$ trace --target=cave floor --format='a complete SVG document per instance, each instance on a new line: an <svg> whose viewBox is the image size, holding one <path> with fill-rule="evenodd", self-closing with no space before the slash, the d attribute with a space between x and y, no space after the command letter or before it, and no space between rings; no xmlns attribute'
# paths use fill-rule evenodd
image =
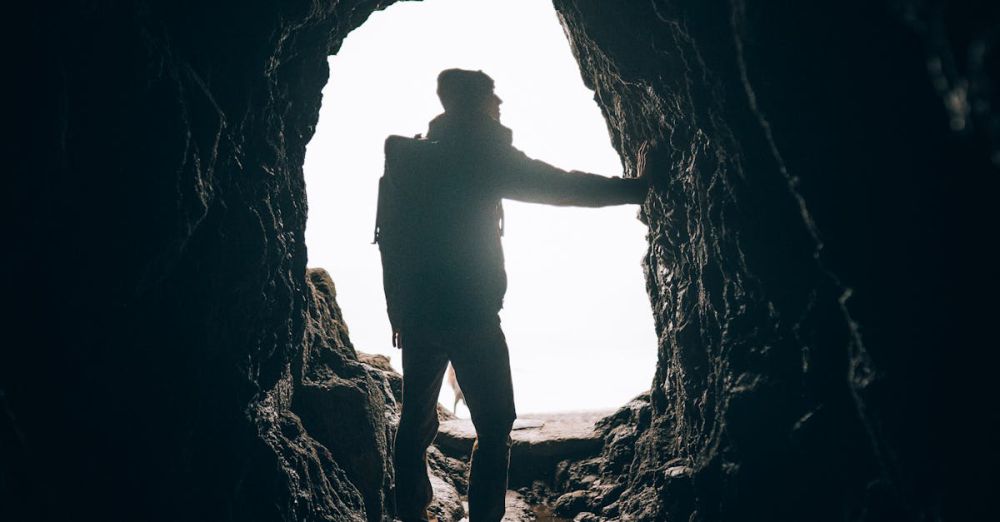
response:
<svg viewBox="0 0 1000 522"><path fill-rule="evenodd" d="M600 436L595 432L594 427L597 421L611 414L613 410L532 414L520 415L514 424L512 432L511 467L512 483L518 483L513 477L519 477L523 471L534 470L534 462L578 458L599 451L602 443ZM475 438L475 431L470 419L454 419L441 422L435 443L441 451L450 456L465 457L469 455Z"/></svg>
<svg viewBox="0 0 1000 522"><path fill-rule="evenodd" d="M506 512L501 522L571 522L571 519L557 517L552 512L551 508L546 505L533 505L519 493L512 490L508 490L506 500ZM469 522L468 516L458 522ZM464 507L468 510L467 502L463 502Z"/></svg>
<svg viewBox="0 0 1000 522"><path fill-rule="evenodd" d="M586 458L598 454L602 445L601 437L595 431L596 422L614 412L609 410L596 411L531 414L520 415L513 427L510 466L510 486L523 491L537 481L549 483L553 480L557 464L562 461ZM442 453L452 457L467 460L475 439L475 431L470 419L453 419L441 422L435 444ZM508 489L506 513L503 520L507 522L569 522L570 519L557 517L550 506L545 504L535 504L519 492Z"/></svg>

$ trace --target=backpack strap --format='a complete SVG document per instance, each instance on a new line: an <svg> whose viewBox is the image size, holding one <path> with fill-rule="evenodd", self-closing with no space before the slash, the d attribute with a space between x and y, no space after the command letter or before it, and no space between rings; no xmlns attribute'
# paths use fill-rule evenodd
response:
<svg viewBox="0 0 1000 522"><path fill-rule="evenodd" d="M391 166L396 163L392 157L396 154L395 150L401 142L409 141L411 139L395 135L391 135L385 140L384 147L385 164L383 174L379 180L377 203L375 222L372 245L378 244L382 238L383 229L388 210L387 207L390 196L391 188L388 186L392 183ZM419 139L419 134L418 136L413 139Z"/></svg>

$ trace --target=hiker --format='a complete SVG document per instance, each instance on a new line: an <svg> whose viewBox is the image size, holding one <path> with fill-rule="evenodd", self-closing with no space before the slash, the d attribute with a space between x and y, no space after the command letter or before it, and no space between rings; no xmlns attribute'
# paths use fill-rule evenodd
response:
<svg viewBox="0 0 1000 522"><path fill-rule="evenodd" d="M567 172L537 160L512 147L512 131L499 123L501 99L494 93L494 81L483 72L449 68L438 75L437 93L446 112L432 119L425 139L390 136L386 142L386 170L380 184L376 237L382 256L384 286L394 345L402 349L403 383L402 413L395 441L396 514L405 522L429 520L427 510L433 495L426 464L426 452L438 430L437 401L449 360L453 366L478 436L472 454L468 497L470 522L500 521L504 513L511 430L515 414L508 350L498 315L507 286L501 242L503 198L547 204L595 207L643 202L648 186L640 167L640 179L611 178L578 172Z"/></svg>

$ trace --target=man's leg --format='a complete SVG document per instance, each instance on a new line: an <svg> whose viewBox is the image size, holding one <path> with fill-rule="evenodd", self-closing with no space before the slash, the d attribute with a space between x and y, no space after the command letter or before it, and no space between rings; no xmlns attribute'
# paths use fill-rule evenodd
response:
<svg viewBox="0 0 1000 522"><path fill-rule="evenodd" d="M470 522L496 522L501 520L504 514L510 446L510 434L515 415L508 349L499 322L499 318L489 320L486 325L467 336L462 336L463 346L456 346L450 354L459 384L465 396L477 434L477 440L473 449L469 489L469 506Z"/></svg>
<svg viewBox="0 0 1000 522"><path fill-rule="evenodd" d="M394 463L396 488L395 492L397 516L406 522L427 520L426 509L433 497L433 491L428 475L426 459L426 450L433 441L438 429L437 406L439 393L448 360L446 354L438 347L428 342L404 337L402 354L403 368L403 394L402 413L395 440Z"/></svg>

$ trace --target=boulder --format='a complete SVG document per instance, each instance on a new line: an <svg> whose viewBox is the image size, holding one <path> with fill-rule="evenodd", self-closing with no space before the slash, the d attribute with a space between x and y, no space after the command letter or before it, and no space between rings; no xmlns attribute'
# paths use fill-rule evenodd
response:
<svg viewBox="0 0 1000 522"><path fill-rule="evenodd" d="M557 464L565 459L577 459L598 453L602 446L602 438L595 428L596 422L608 413L604 411L521 415L515 422L511 436L512 440L509 480L511 487L529 486L536 479L551 480ZM471 419L455 419L442 422L435 444L447 454L464 458L470 454L475 438L475 432Z"/></svg>

